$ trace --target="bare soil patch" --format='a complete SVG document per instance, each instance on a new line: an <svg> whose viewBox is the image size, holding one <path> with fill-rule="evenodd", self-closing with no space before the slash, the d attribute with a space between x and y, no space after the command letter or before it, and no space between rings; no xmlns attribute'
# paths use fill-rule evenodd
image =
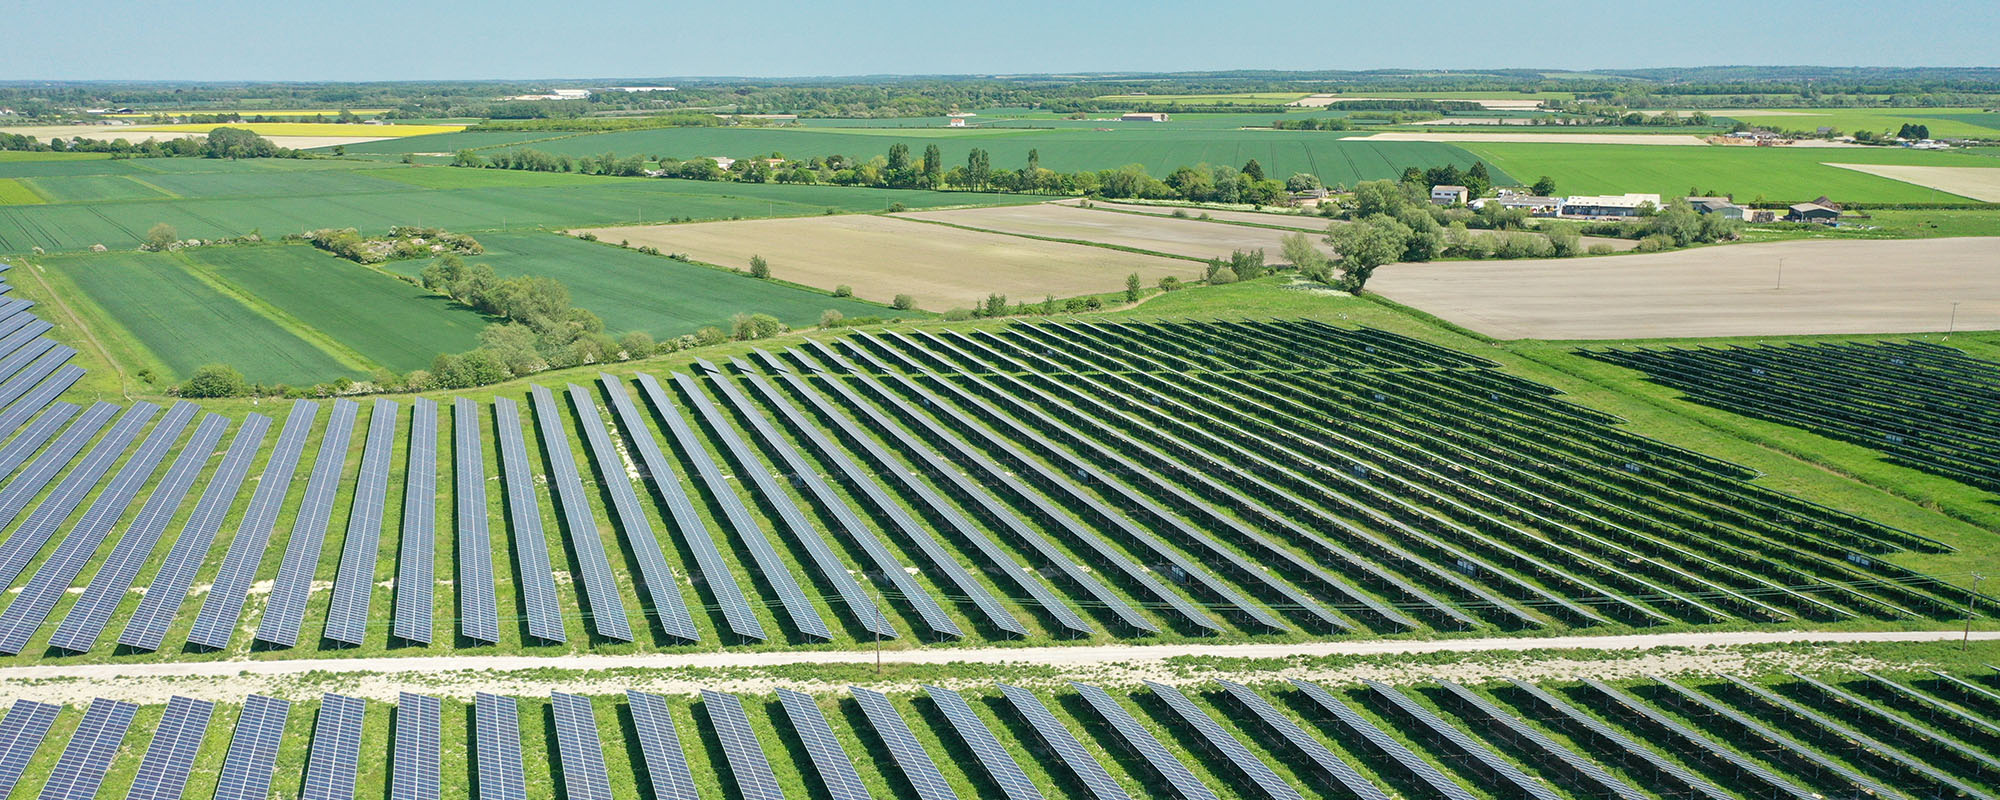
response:
<svg viewBox="0 0 2000 800"><path fill-rule="evenodd" d="M1657 254L1570 259L1433 263L1385 266L1369 289L1492 337L1570 340L1734 336L1934 332L1948 329L1955 302L1957 330L2000 330L2000 239L1970 237L1889 241L1798 241L1708 247Z"/></svg>
<svg viewBox="0 0 2000 800"><path fill-rule="evenodd" d="M1172 216L1175 211L1182 211L1194 217L1205 214L1213 221L1232 222L1283 227L1322 237L1331 225L1348 224L1343 220L1335 220L1314 215L1216 209L1201 209L1101 201L1091 201L1094 209L1155 215L1181 220ZM1636 248L1638 242L1628 239L1586 236L1579 239L1584 247L1600 244L1608 245L1616 251L1626 251ZM1471 232L1476 236L1493 236L1497 231L1475 229ZM1066 200L1058 203L1072 206L1078 201ZM1203 222L1200 218L1186 221Z"/></svg>
<svg viewBox="0 0 2000 800"><path fill-rule="evenodd" d="M1192 262L1094 247L972 231L883 216L840 216L590 229L602 240L654 246L666 253L683 253L698 261L744 269L754 254L767 258L775 278L828 289L848 284L860 298L888 303L897 293L911 294L920 308L939 310L974 305L991 291L1017 299L1038 300L1048 294L1063 297L1122 290L1127 275L1136 272L1149 285L1170 274L1184 279L1200 276L1202 266Z"/></svg>
<svg viewBox="0 0 2000 800"><path fill-rule="evenodd" d="M2000 202L2000 168L1893 165L1829 163L1825 165L1871 174L1988 202Z"/></svg>
<svg viewBox="0 0 2000 800"><path fill-rule="evenodd" d="M1094 242L1198 258L1226 256L1233 250L1265 250L1269 258L1276 262L1285 231L1162 216L1105 213L1064 204L1047 203L1038 205L983 208L902 214L909 218L943 222L1002 233Z"/></svg>

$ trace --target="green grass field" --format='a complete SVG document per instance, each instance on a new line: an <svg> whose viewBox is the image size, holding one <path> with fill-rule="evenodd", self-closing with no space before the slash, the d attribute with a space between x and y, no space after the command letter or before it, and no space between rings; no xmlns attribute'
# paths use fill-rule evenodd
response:
<svg viewBox="0 0 2000 800"><path fill-rule="evenodd" d="M1794 109L1760 109L1728 112L1726 118L1757 126L1785 130L1813 131L1822 126L1830 126L1849 136L1863 130L1893 136L1903 124L1926 125L1934 138L1955 138L2000 139L2000 114L1988 109L1970 108L1798 108Z"/></svg>
<svg viewBox="0 0 2000 800"><path fill-rule="evenodd" d="M19 179L9 178L0 178L0 205L32 205L44 203L48 201L30 185Z"/></svg>
<svg viewBox="0 0 2000 800"><path fill-rule="evenodd" d="M1672 197L1687 194L1690 188L1733 194L1738 201L1803 202L1824 195L1841 202L1876 203L1972 202L1965 198L1908 183L1829 166L1824 162L1979 167L2000 166L1994 158L1963 153L1914 151L1900 148L1779 148L1520 143L1468 143L1461 146L1518 179L1533 181L1539 175L1552 176L1562 194L1653 192Z"/></svg>
<svg viewBox="0 0 2000 800"><path fill-rule="evenodd" d="M1243 93L1201 94L1123 94L1105 95L1093 98L1100 101L1127 102L1137 104L1164 104L1175 103L1191 105L1283 105L1307 96L1306 92L1247 92Z"/></svg>

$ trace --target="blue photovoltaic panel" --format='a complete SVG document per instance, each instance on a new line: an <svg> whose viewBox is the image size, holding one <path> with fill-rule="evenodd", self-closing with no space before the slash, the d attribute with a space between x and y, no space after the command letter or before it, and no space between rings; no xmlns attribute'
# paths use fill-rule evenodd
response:
<svg viewBox="0 0 2000 800"><path fill-rule="evenodd" d="M359 646L365 638L374 582L374 569L378 555L398 412L397 403L379 398L372 407L362 460L352 502L338 570L323 636L332 641Z"/></svg>
<svg viewBox="0 0 2000 800"><path fill-rule="evenodd" d="M73 652L90 651L111 616L158 545L160 537L214 451L228 425L228 420L216 414L204 415L198 427L83 592L52 636L50 645Z"/></svg>
<svg viewBox="0 0 2000 800"><path fill-rule="evenodd" d="M330 693L323 695L316 721L300 800L353 800L359 761L360 741L365 713L365 700Z"/></svg>
<svg viewBox="0 0 2000 800"><path fill-rule="evenodd" d="M120 746L138 708L133 704L98 698L93 701L76 729L72 732L63 752L38 796L42 800L90 800L94 797Z"/></svg>
<svg viewBox="0 0 2000 800"><path fill-rule="evenodd" d="M51 403L86 373L82 368L71 365L65 365L46 380L0 412L0 434L12 431ZM6 470L0 472L0 477L11 473L13 465L8 465Z"/></svg>
<svg viewBox="0 0 2000 800"><path fill-rule="evenodd" d="M644 760L645 769L656 800L698 800L692 775L675 726L664 698L659 695L628 690L627 699Z"/></svg>
<svg viewBox="0 0 2000 800"><path fill-rule="evenodd" d="M359 408L358 403L344 399L335 401L328 425L322 435L317 456L294 521L266 608L256 627L255 640L286 647L296 646L317 566L323 554L324 539L338 491Z"/></svg>
<svg viewBox="0 0 2000 800"><path fill-rule="evenodd" d="M1033 728L1039 738L1063 763L1095 800L1130 800L1129 796L1109 774L1100 762L1081 745L1070 730L1060 722L1032 692L1006 684L996 684L1017 713Z"/></svg>
<svg viewBox="0 0 2000 800"><path fill-rule="evenodd" d="M5 381L0 383L0 404L10 403L29 394L32 388L42 382L44 378L57 373L75 354L75 350L66 346L57 345L48 349L37 358Z"/></svg>
<svg viewBox="0 0 2000 800"><path fill-rule="evenodd" d="M459 577L455 584L459 603L461 634L467 638L494 645L500 641L497 602L488 518L481 431L479 427L478 405L467 397L455 398L453 409L454 441L454 499Z"/></svg>
<svg viewBox="0 0 2000 800"><path fill-rule="evenodd" d="M0 353L7 354L0 358L0 386L23 372L23 368L56 346L54 341L44 338L36 338L42 331L31 329L18 330L0 339ZM16 383L7 391L16 396L26 392L29 383ZM10 402L13 397L4 397Z"/></svg>
<svg viewBox="0 0 2000 800"><path fill-rule="evenodd" d="M0 722L0 798L9 795L42 742L61 709L59 706L17 699Z"/></svg>
<svg viewBox="0 0 2000 800"><path fill-rule="evenodd" d="M925 691L988 774L1009 800L1042 800L1042 795L1007 749L959 693L933 686L924 686Z"/></svg>
<svg viewBox="0 0 2000 800"><path fill-rule="evenodd" d="M852 685L850 691L879 737L884 741L898 767L921 800L956 800L957 796L940 772L929 754L917 740L901 715L884 694Z"/></svg>
<svg viewBox="0 0 2000 800"><path fill-rule="evenodd" d="M477 797L481 800L526 800L523 754L520 739L519 716L515 701L512 697L478 693L475 700L475 758L477 781Z"/></svg>
<svg viewBox="0 0 2000 800"><path fill-rule="evenodd" d="M290 708L290 702L260 695L252 695L247 698L235 727L214 795L214 800L267 800L286 721Z"/></svg>
<svg viewBox="0 0 2000 800"><path fill-rule="evenodd" d="M1462 757L1471 760L1501 782L1511 786L1516 795L1541 800L1559 800L1558 796L1543 783L1526 774L1456 726L1449 723L1396 688L1376 681L1363 681L1369 690L1422 729L1431 732L1433 741L1440 740Z"/></svg>
<svg viewBox="0 0 2000 800"><path fill-rule="evenodd" d="M761 641L768 637L752 610L734 572L720 554L708 526L699 516L653 435L630 398L623 383L610 374L600 374L600 382L610 399L611 406L625 432L627 442L635 446L643 473L666 503L674 525L693 554L698 568L694 579L706 584L714 595L731 632L740 637Z"/></svg>
<svg viewBox="0 0 2000 800"><path fill-rule="evenodd" d="M435 697L404 692L399 694L395 715L396 726L389 800L437 800L441 795L441 701Z"/></svg>
<svg viewBox="0 0 2000 800"><path fill-rule="evenodd" d="M562 642L566 639L541 516L516 404L508 397L495 398L495 411L517 567L521 577L521 596L526 605L530 636L549 642Z"/></svg>
<svg viewBox="0 0 2000 800"><path fill-rule="evenodd" d="M0 480L10 477L17 468L52 438L81 408L73 404L65 402L57 402L48 406L47 412L35 418L34 422L0 448ZM8 430L0 427L0 436Z"/></svg>
<svg viewBox="0 0 2000 800"><path fill-rule="evenodd" d="M1434 793L1450 800L1474 800L1474 796L1466 789L1446 776L1428 761L1417 755L1401 742L1361 715L1345 702L1317 684L1295 679L1291 683L1325 711L1329 712L1343 729L1365 740L1375 752L1387 756L1401 766L1403 770L1429 786Z"/></svg>
<svg viewBox="0 0 2000 800"><path fill-rule="evenodd" d="M1147 680L1146 686L1185 725L1193 729L1225 761L1250 780L1265 796L1278 800L1303 800L1299 792L1260 759L1240 740L1223 728L1208 714L1197 706L1178 689Z"/></svg>
<svg viewBox="0 0 2000 800"><path fill-rule="evenodd" d="M240 616L257 568L268 546L282 501L288 491L307 437L317 415L318 405L310 401L301 400L295 402L230 544L221 567L198 614L188 641L212 649L226 648Z"/></svg>
<svg viewBox="0 0 2000 800"><path fill-rule="evenodd" d="M1390 800L1389 795L1322 744L1303 728L1262 697L1243 685L1219 679L1217 683L1239 704L1250 711L1261 722L1329 775L1357 800Z"/></svg>
<svg viewBox="0 0 2000 800"><path fill-rule="evenodd" d="M652 376L640 373L638 380L649 402L666 425L681 451L690 462L744 544L749 549L756 568L776 593L796 629L801 633L823 641L832 639L832 634L825 621L803 592L789 568L779 556L763 529L749 512L734 486L724 476L693 429Z"/></svg>
<svg viewBox="0 0 2000 800"><path fill-rule="evenodd" d="M112 427L42 501L29 516L0 547L0 586L10 586L35 558L42 548L87 496L93 491L106 472L121 458L158 408L144 402L134 404L114 423Z"/></svg>
<svg viewBox="0 0 2000 800"><path fill-rule="evenodd" d="M414 403L404 485L404 497L395 588L393 635L405 641L430 644L432 636L435 583L434 577L438 407L435 402L426 398L417 398Z"/></svg>
<svg viewBox="0 0 2000 800"><path fill-rule="evenodd" d="M561 420L561 405L547 388L537 385L530 389L543 451L552 469L549 480L555 487L556 499L581 571L586 616L597 635L623 642L633 641L630 621L590 506L583 489L572 452L569 435Z"/></svg>
<svg viewBox="0 0 2000 800"><path fill-rule="evenodd" d="M551 701L557 738L559 760L566 797L572 800L613 800L599 732L590 699L585 696L558 692L552 694Z"/></svg>
<svg viewBox="0 0 2000 800"><path fill-rule="evenodd" d="M841 745L812 697L801 692L780 688L777 692L782 706L808 755L812 767L827 795L835 800L868 800L870 796L854 768L852 760Z"/></svg>
<svg viewBox="0 0 2000 800"><path fill-rule="evenodd" d="M1493 723L1491 736L1496 736L1525 749L1531 748L1562 764L1569 773L1593 785L1596 792L1626 800L1645 800L1646 796L1630 785L1614 777L1594 760L1583 756L1546 736L1520 719L1502 710L1498 706L1464 687L1451 681L1439 680L1439 684L1463 707L1470 707Z"/></svg>
<svg viewBox="0 0 2000 800"><path fill-rule="evenodd" d="M214 706L209 702L175 695L169 701L161 722L153 734L144 757L135 775L125 800L180 800L191 775L211 718Z"/></svg>
<svg viewBox="0 0 2000 800"><path fill-rule="evenodd" d="M118 406L108 403L96 403L76 420L45 450L0 491L0 530L14 521L20 513L75 456L118 410ZM0 585L11 583L11 577Z"/></svg>
<svg viewBox="0 0 2000 800"><path fill-rule="evenodd" d="M1690 796L1707 800L1728 800L1731 796L1705 779L1696 775L1675 761L1671 761L1603 722L1533 684L1509 679L1514 687L1563 717L1553 726L1574 738L1583 739L1577 727L1614 748L1619 755L1645 764L1660 775L1670 778ZM1562 724L1564 720L1576 727Z"/></svg>
<svg viewBox="0 0 2000 800"><path fill-rule="evenodd" d="M651 605L651 611L668 634L684 641L699 641L700 635L680 593L678 582L661 549L657 537L643 512L619 454L614 448L590 391L581 385L569 384L568 395L577 414L587 447L597 465L601 483L611 498L618 525L636 557L639 581Z"/></svg>
<svg viewBox="0 0 2000 800"><path fill-rule="evenodd" d="M118 644L148 651L156 650L185 600L195 577L260 448L270 423L268 417L250 413L235 436L220 465L209 480L200 499L118 639Z"/></svg>
<svg viewBox="0 0 2000 800"><path fill-rule="evenodd" d="M703 707L722 750L741 800L786 800L738 697L732 694L703 690L701 694Z"/></svg>
<svg viewBox="0 0 2000 800"><path fill-rule="evenodd" d="M1177 795L1185 800L1216 800L1214 793L1200 782L1186 766L1169 751L1120 704L1106 692L1095 686L1074 682L1070 686L1078 691L1087 703L1112 726L1114 732L1126 745L1138 754L1164 779Z"/></svg>

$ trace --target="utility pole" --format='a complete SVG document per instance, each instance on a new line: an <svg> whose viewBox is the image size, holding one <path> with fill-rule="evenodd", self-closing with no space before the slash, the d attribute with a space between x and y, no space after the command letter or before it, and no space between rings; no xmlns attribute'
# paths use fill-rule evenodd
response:
<svg viewBox="0 0 2000 800"><path fill-rule="evenodd" d="M1778 265L1776 285L1775 289L1782 290L1782 283L1784 264L1784 257L1780 257L1778 260Z"/></svg>
<svg viewBox="0 0 2000 800"><path fill-rule="evenodd" d="M1962 641L1962 649L1969 649L1969 636L1973 618L1977 615L1977 603L1979 596L1979 589L1984 576L1980 573L1973 573L1973 580L1972 591L1968 603L1968 609Z"/></svg>
<svg viewBox="0 0 2000 800"><path fill-rule="evenodd" d="M1960 301L1953 301L1951 305L1951 311L1946 336L1947 340L1955 331L1955 323L1956 311L1960 304Z"/></svg>

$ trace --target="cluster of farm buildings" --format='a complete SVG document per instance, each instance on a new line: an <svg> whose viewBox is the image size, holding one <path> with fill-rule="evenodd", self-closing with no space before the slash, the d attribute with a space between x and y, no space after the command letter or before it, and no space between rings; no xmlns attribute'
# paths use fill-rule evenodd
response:
<svg viewBox="0 0 2000 800"><path fill-rule="evenodd" d="M1562 197L1541 196L1506 190L1491 198L1471 198L1468 187L1452 185L1436 185L1430 189L1430 202L1439 205L1466 205L1475 209L1496 203L1503 208L1525 210L1530 216L1581 219L1602 219L1640 216L1647 211L1663 207L1661 195L1650 193L1628 193L1616 195L1578 195ZM1838 222L1841 212L1839 205L1823 196L1812 202L1792 205L1781 216L1777 210L1759 209L1737 204L1729 197L1688 197L1684 200L1701 214L1718 214L1725 218L1754 223L1779 221L1830 224Z"/></svg>

